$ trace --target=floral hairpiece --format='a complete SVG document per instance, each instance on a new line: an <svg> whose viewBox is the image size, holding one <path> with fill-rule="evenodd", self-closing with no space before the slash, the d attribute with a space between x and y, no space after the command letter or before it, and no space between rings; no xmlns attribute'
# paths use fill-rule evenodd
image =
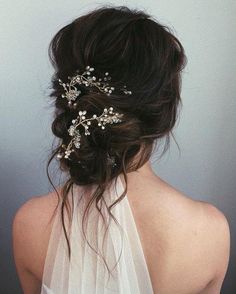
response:
<svg viewBox="0 0 236 294"><path fill-rule="evenodd" d="M62 85L65 91L65 93L61 95L62 98L66 98L68 101L68 105L71 106L71 105L76 106L76 103L72 103L72 101L74 101L80 96L81 92L81 90L77 89L76 85L84 85L87 87L96 87L100 92L104 93L109 96L115 89L114 87L110 86L108 82L111 78L108 72L105 72L105 74L103 78L98 78L90 73L94 71L94 67L86 66L86 70L81 74L79 74L79 70L76 71L76 75L72 77L68 76L68 80L71 82L65 83L61 81L63 80L59 79L58 80L60 85ZM131 95L132 93L129 89L128 91L125 84L120 90L124 92L124 94Z"/></svg>
<svg viewBox="0 0 236 294"><path fill-rule="evenodd" d="M81 134L79 130L79 126L83 127L85 131L84 135L90 135L89 126L91 125L91 121L97 121L98 126L102 127L101 128L101 129L105 129L105 124L110 124L117 123L122 121L121 118L124 115L117 112L113 113L113 107L108 108L110 109L104 108L103 113L99 116L98 117L95 113L91 118L86 118L86 116L85 116L87 112L86 110L82 111L79 111L79 114L76 119L73 119L68 131L69 134L72 138L69 143L67 147L65 145L61 146L65 149L64 153L61 153L61 152L57 154L57 158L60 159L63 157L67 159L69 158L70 154L74 151L73 146L73 145L78 149L79 149L81 144L80 142L81 138Z"/></svg>

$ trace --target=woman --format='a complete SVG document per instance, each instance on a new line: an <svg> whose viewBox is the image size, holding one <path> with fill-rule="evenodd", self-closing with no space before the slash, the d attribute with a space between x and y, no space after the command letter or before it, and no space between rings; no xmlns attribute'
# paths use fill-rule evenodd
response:
<svg viewBox="0 0 236 294"><path fill-rule="evenodd" d="M50 45L50 55L55 71L52 81L53 90L51 96L55 103L55 118L52 125L52 132L60 139L49 162L57 155L61 169L69 175L65 184L49 194L35 197L26 202L16 213L13 224L13 241L15 262L24 293L125 293L156 293L160 294L219 293L228 266L230 237L228 223L223 213L211 204L191 199L158 177L152 169L150 160L153 150L165 139L164 152L176 121L180 98L181 72L186 62L184 50L178 39L164 26L142 11L131 10L126 7L102 7L80 17L61 29L55 36Z"/></svg>

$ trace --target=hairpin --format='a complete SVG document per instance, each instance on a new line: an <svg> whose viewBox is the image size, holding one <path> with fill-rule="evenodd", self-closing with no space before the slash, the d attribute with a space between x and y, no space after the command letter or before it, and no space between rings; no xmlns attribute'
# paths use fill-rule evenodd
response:
<svg viewBox="0 0 236 294"><path fill-rule="evenodd" d="M80 144L81 138L81 134L79 130L79 126L83 127L85 132L83 133L87 136L90 135L89 126L90 126L92 121L97 121L98 126L102 127L101 128L101 129L105 129L105 124L110 124L117 123L122 121L121 118L124 115L117 112L113 113L113 107L108 108L110 109L104 108L103 113L99 116L98 117L95 113L91 118L86 118L86 110L82 111L79 111L79 114L76 119L73 119L71 124L68 130L69 135L72 137L67 147L63 144L63 148L65 149L64 154L62 153L58 153L57 158L60 159L63 157L68 159L70 155L74 150L72 146L74 145L79 150L81 143Z"/></svg>
<svg viewBox="0 0 236 294"><path fill-rule="evenodd" d="M111 156L108 152L107 157L107 161L109 166L110 165L113 167L117 166L115 159L115 156Z"/></svg>
<svg viewBox="0 0 236 294"><path fill-rule="evenodd" d="M108 152L107 155L107 164L113 167L116 167L117 165L116 161L115 156L111 156ZM84 164L83 165L81 160L78 160L78 163L81 164L81 168L85 168L86 167Z"/></svg>
<svg viewBox="0 0 236 294"><path fill-rule="evenodd" d="M59 79L58 80L60 85L62 85L65 91L65 93L61 95L62 98L66 98L68 101L68 105L70 106L72 105L72 101L74 101L80 96L81 92L82 91L77 89L76 85L83 85L87 87L96 87L100 92L104 93L109 96L111 94L112 94L115 89L115 87L110 86L108 82L111 78L108 72L105 72L105 74L103 78L98 78L90 74L94 71L94 67L86 66L86 70L81 74L79 74L79 70L76 71L76 75L72 77L68 76L68 80L71 82L65 83L61 81L63 80ZM124 94L129 95L133 94L132 93L129 89L128 91L125 84L120 90L124 92ZM76 103L73 103L73 106L76 106Z"/></svg>

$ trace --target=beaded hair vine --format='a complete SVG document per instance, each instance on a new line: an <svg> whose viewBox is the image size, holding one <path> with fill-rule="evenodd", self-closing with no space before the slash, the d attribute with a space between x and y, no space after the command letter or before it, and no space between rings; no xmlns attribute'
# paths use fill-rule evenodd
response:
<svg viewBox="0 0 236 294"><path fill-rule="evenodd" d="M76 150L72 147L79 149L81 144L81 133L79 127L84 127L84 133L86 136L90 135L89 127L90 127L92 121L96 121L97 125L101 127L101 129L105 129L105 125L108 124L118 123L122 121L121 118L124 115L117 112L113 112L113 107L108 107L110 109L104 108L103 112L99 117L97 114L93 114L91 118L86 118L87 111L85 110L78 112L78 116L72 120L72 123L68 129L68 133L72 138L67 146L65 144L61 145L60 151L57 155L57 159L65 158L70 159L70 154ZM94 67L86 66L86 70L81 74L79 74L79 70L75 71L78 73L72 77L68 76L70 83L65 83L60 79L58 80L60 85L62 85L65 91L65 93L61 95L62 98L66 98L68 101L68 105L74 107L77 105L74 101L81 95L81 90L77 89L76 85L84 85L87 87L93 87L97 88L100 92L104 93L109 96L115 89L115 87L110 86L108 82L111 78L108 72L106 72L103 78L97 78L90 73L94 71ZM126 95L131 95L132 93L129 89L128 91L125 84L120 90ZM108 153L107 158L108 162L114 166L116 165L114 161L114 157L111 157Z"/></svg>
<svg viewBox="0 0 236 294"><path fill-rule="evenodd" d="M68 76L68 80L71 82L65 83L60 79L58 80L60 85L62 85L65 91L65 93L61 95L62 98L66 98L68 101L68 105L71 106L76 106L76 102L72 103L81 95L81 90L77 89L76 85L83 85L87 87L93 87L97 88L100 92L104 93L109 96L111 94L112 94L115 89L115 87L110 86L108 81L111 80L111 76L110 78L108 71L107 73L106 71L103 78L98 78L95 76L90 74L95 70L94 67L86 66L86 70L81 74L79 74L79 70L76 71L76 75L72 77ZM129 95L131 95L133 91L127 90L126 85L125 85L120 89L124 94Z"/></svg>
<svg viewBox="0 0 236 294"><path fill-rule="evenodd" d="M69 143L67 147L63 144L64 151L65 149L64 154L60 153L58 153L57 158L59 159L63 157L68 159L71 153L74 151L73 146L73 144L75 148L79 149L81 144L80 142L81 138L81 134L79 130L79 126L83 127L85 132L83 133L87 136L90 135L89 127L90 127L92 121L96 121L97 125L101 127L101 129L105 129L105 124L110 124L117 123L122 121L121 118L124 115L117 112L113 113L113 107L108 108L110 109L105 108L103 112L99 117L95 114L90 118L86 118L86 110L82 111L79 111L79 114L77 118L72 120L72 123L69 128L68 131L69 134L72 138Z"/></svg>

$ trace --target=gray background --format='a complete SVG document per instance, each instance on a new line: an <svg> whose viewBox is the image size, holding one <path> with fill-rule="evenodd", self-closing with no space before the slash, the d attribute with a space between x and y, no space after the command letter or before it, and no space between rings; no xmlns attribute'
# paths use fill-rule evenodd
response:
<svg viewBox="0 0 236 294"><path fill-rule="evenodd" d="M109 1L115 4L127 4L131 7L145 9L159 20L175 29L176 34L183 44L188 58L188 64L183 74L183 85L182 92L183 106L180 119L175 130L176 138L181 150L180 154L173 140L170 149L162 159L153 163L157 174L190 197L210 202L223 211L230 223L232 244L230 264L224 284L222 293L236 293L236 285L234 279L236 275L236 225L235 206L236 174L235 153L236 141L234 128L236 121L235 110L236 78L236 1L224 0L178 0L168 0L156 1L141 0L137 1ZM52 71L47 55L48 44L55 33L72 19L104 2L84 1L48 1L17 0L6 1L0 0L0 17L1 21L0 32L1 37L0 48L1 57L0 76L1 101L0 114L0 134L1 138L0 153L1 159L0 181L1 187L0 208L1 252L0 293L21 293L14 268L11 244L11 226L13 216L19 206L32 196L47 193L51 188L47 180L45 168L53 137L50 130L52 110L48 105L49 83ZM55 170L55 177L59 177Z"/></svg>

